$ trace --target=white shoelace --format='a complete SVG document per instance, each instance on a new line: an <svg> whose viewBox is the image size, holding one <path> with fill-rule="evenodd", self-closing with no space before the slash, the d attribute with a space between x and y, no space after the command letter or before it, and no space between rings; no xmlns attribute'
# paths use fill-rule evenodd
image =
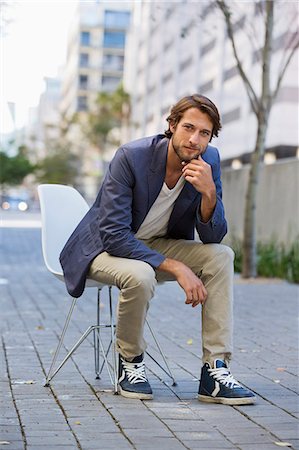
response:
<svg viewBox="0 0 299 450"><path fill-rule="evenodd" d="M145 366L143 361L139 363L135 363L129 362L122 360L122 364L130 383L134 384L144 382L148 381L147 380L145 372Z"/></svg>
<svg viewBox="0 0 299 450"><path fill-rule="evenodd" d="M208 371L215 380L227 387L233 388L236 387L241 387L241 385L235 380L233 376L227 368L223 367L219 368L213 369L208 369Z"/></svg>

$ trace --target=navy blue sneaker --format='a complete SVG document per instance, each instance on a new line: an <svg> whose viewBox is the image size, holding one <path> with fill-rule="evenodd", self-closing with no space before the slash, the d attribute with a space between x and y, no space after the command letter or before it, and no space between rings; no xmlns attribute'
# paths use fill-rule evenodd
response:
<svg viewBox="0 0 299 450"><path fill-rule="evenodd" d="M120 394L125 397L146 400L153 399L152 391L151 387L148 381L145 371L145 366L143 357L143 353L141 355L134 358L132 362L127 361L119 354L119 377L118 381Z"/></svg>
<svg viewBox="0 0 299 450"><path fill-rule="evenodd" d="M219 359L215 359L213 368L212 369L209 363L205 363L202 369L198 395L198 399L201 401L213 403L220 403L230 405L240 405L251 404L255 402L256 398L254 394L239 384L233 377L225 362Z"/></svg>

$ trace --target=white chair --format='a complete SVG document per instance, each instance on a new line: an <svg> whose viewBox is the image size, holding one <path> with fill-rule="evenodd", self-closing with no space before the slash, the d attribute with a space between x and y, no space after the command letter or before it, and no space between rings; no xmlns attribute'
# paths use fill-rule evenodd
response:
<svg viewBox="0 0 299 450"><path fill-rule="evenodd" d="M59 259L59 255L67 240L78 224L90 208L85 200L77 190L70 186L54 184L43 184L38 186L38 191L40 202L42 225L42 248L45 265L49 271L59 279L64 282L63 274ZM69 351L58 367L54 369L74 308L78 299L74 297L68 314L55 352L46 379L45 386L48 386L51 380L87 337L93 331L94 343L94 348L95 368L96 378L99 379L104 366L106 366L115 393L117 393L117 361L115 349L115 327L113 314L112 295L112 286L105 285L87 278L86 287L93 287L97 288L97 311L96 316L97 320L95 325L90 325ZM109 324L102 324L100 321L100 296L102 288L107 286L109 290L109 313L110 317ZM160 368L172 379L173 385L177 384L169 367L164 354L154 333L147 320L146 321L147 325L166 367L161 366L159 362L151 355L147 353ZM100 333L102 327L110 329L110 341L108 346L105 351ZM108 355L111 349L112 357L112 365L108 360ZM103 361L100 369L100 354L102 355Z"/></svg>

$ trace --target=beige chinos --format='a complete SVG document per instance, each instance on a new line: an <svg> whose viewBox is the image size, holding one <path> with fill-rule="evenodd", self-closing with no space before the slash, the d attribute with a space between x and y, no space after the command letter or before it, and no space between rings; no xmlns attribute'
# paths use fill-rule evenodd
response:
<svg viewBox="0 0 299 450"><path fill-rule="evenodd" d="M167 257L181 261L191 268L193 272L201 278L208 292L208 297L202 309L202 338L203 354L202 361L212 363L216 357L230 362L232 349L233 315L233 251L227 246L220 244L204 244L194 241L155 238L144 241L146 245ZM124 358L131 360L145 351L146 345L143 335L144 324L150 300L153 297L157 281L174 280L166 272L156 271L147 263L137 260L112 256L105 252L99 255L93 260L88 277L101 282L117 286L120 290L116 331L116 344L117 350Z"/></svg>

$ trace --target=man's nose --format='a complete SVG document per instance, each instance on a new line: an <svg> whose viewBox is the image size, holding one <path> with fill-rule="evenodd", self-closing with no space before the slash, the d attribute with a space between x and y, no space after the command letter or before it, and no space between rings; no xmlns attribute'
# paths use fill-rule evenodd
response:
<svg viewBox="0 0 299 450"><path fill-rule="evenodd" d="M196 131L190 136L189 141L192 146L197 146L199 144L200 140L200 136L198 131Z"/></svg>

